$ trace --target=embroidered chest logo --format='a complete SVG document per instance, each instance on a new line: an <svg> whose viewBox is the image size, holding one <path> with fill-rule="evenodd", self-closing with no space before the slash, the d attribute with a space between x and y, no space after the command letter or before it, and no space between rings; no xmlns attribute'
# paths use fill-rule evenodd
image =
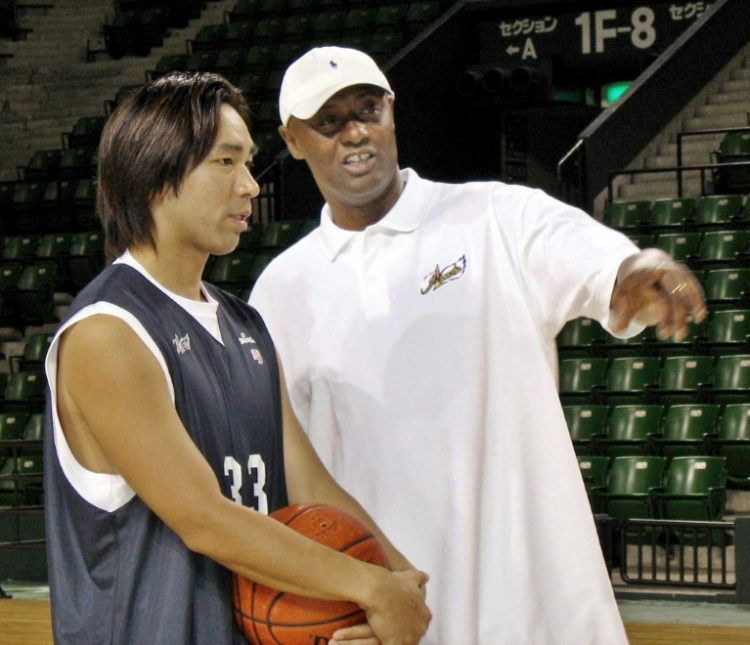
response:
<svg viewBox="0 0 750 645"><path fill-rule="evenodd" d="M254 346L255 347L251 347L250 352L253 359L260 365L264 365L264 360L262 354L258 348ZM256 345L255 339L251 336L247 335L242 331L239 338L238 336L238 340L241 345L245 345L249 344Z"/></svg>
<svg viewBox="0 0 750 645"><path fill-rule="evenodd" d="M424 295L431 291L435 291L448 282L456 280L462 277L466 271L467 263L465 253L456 261L442 268L437 264L433 271L425 276L423 280L424 285L419 292Z"/></svg>
<svg viewBox="0 0 750 645"><path fill-rule="evenodd" d="M172 341L176 348L178 354L183 354L191 350L190 339L188 334L186 334L182 337L179 337L176 333Z"/></svg>

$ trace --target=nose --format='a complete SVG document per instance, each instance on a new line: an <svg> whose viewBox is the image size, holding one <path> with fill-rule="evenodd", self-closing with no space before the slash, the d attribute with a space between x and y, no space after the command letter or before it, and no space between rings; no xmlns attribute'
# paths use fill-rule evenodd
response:
<svg viewBox="0 0 750 645"><path fill-rule="evenodd" d="M241 195L247 195L251 198L257 197L260 191L259 185L258 184L248 167L243 165L242 173L238 183L238 189Z"/></svg>
<svg viewBox="0 0 750 645"><path fill-rule="evenodd" d="M343 143L351 145L360 145L366 143L369 137L369 133L366 124L356 119L351 119L346 124L342 131Z"/></svg>

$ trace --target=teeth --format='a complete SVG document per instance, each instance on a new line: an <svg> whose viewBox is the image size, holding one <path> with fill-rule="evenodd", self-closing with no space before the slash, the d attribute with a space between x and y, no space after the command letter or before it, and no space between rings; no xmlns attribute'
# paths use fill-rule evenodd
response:
<svg viewBox="0 0 750 645"><path fill-rule="evenodd" d="M349 164L352 163L360 163L368 160L372 157L372 153L360 153L356 154L350 155L345 159L345 163Z"/></svg>

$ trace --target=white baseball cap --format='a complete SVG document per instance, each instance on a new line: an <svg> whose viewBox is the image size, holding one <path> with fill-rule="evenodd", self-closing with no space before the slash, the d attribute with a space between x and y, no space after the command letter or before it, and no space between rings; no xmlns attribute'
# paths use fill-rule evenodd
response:
<svg viewBox="0 0 750 645"><path fill-rule="evenodd" d="M364 84L375 86L394 94L385 76L371 57L358 50L333 46L313 48L292 63L287 69L282 80L279 98L279 111L282 124L287 125L291 115L303 120L312 117L329 98L340 90L350 86Z"/></svg>

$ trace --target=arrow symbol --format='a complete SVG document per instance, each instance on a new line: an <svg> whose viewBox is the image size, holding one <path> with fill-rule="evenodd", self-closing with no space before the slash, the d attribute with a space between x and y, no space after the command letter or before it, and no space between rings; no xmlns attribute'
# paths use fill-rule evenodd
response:
<svg viewBox="0 0 750 645"><path fill-rule="evenodd" d="M506 53L511 56L516 54L520 52L520 48L515 46L510 46L506 49Z"/></svg>

